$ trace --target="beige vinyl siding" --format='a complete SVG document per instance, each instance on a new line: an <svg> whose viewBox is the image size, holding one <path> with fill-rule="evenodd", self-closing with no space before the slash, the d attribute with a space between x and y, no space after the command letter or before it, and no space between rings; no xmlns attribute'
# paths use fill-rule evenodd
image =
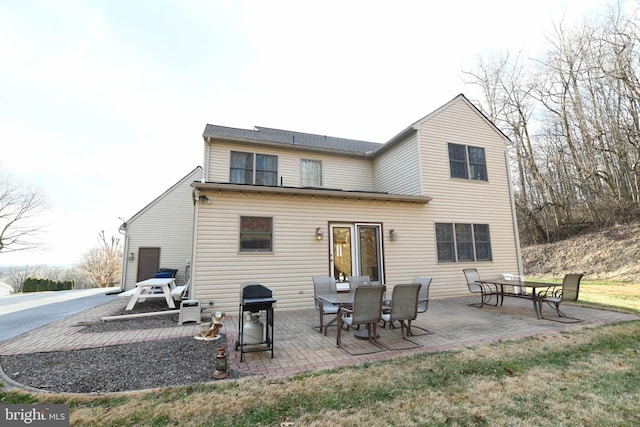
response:
<svg viewBox="0 0 640 427"><path fill-rule="evenodd" d="M375 185L375 191L387 192L395 194L422 195L422 187L419 151L416 134L414 134L408 139L398 144L375 159L374 163Z"/></svg>
<svg viewBox="0 0 640 427"><path fill-rule="evenodd" d="M234 312L238 310L241 284L247 281L259 281L275 291L278 310L313 307L312 276L330 276L329 223L369 223L382 225L383 241L384 282L391 288L394 284L410 282L414 276L432 276L431 294L433 298L470 295L461 269L474 266L485 276L518 272L517 230L512 218L512 203L505 156L506 138L461 96L412 125L416 132L402 141L394 141L375 158L357 157L259 145L221 142L205 143L205 166L209 172L208 181L229 182L229 159L231 150L278 155L278 176L286 187L300 187L300 159L320 160L322 164L323 187L347 190L373 191L433 197L429 204L394 201L347 199L336 197L256 193L239 193L202 189L212 203L196 206L196 234L193 265L194 285L192 297L207 303L213 301L217 309ZM435 222L489 224L493 260L488 262L440 263L436 259ZM484 147L489 181L451 179L449 170L448 143ZM240 216L266 216L274 218L273 253L238 253ZM320 226L325 236L320 242L315 239L315 229ZM399 239L390 242L388 231L394 228Z"/></svg>
<svg viewBox="0 0 640 427"><path fill-rule="evenodd" d="M373 176L373 167L370 159L321 154L305 151L285 150L276 148L214 142L210 146L208 163L211 169L209 173L209 181L216 182L229 182L230 164L230 151L238 151L274 155L278 156L278 185L282 181L283 186L292 187L301 187L301 168L300 163L301 159L321 160L322 164L323 187L347 190L374 191Z"/></svg>
<svg viewBox="0 0 640 427"><path fill-rule="evenodd" d="M238 310L241 283L248 281L259 281L276 292L277 309L313 308L313 295L312 276L329 276L329 222L382 223L383 241L387 282L408 282L416 275L424 275L430 271L429 264L434 265L434 248L428 243L429 223L425 214L426 204L405 203L249 194L206 192L212 203L197 207L198 234L195 249L197 256L194 262L194 298L207 302L212 300L218 310ZM273 253L239 253L238 248L239 222L241 216L269 216L274 219ZM392 243L388 238L389 228L395 228L401 237ZM321 241L315 240L315 229L320 226L325 236Z"/></svg>
<svg viewBox="0 0 640 427"><path fill-rule="evenodd" d="M138 251L139 247L160 247L160 267L179 269L176 280L177 284L183 284L185 280L186 260L192 258L193 218L194 214L191 183L200 179L203 170L198 168L141 211L127 223L127 245L125 257L126 266L125 289L130 289L135 287L137 271ZM131 261L126 260L126 256L130 252L135 253L135 259Z"/></svg>
<svg viewBox="0 0 640 427"><path fill-rule="evenodd" d="M453 277L458 277L460 282L464 283L463 268L476 267L482 275L491 275L511 272L517 274L518 264L514 225L512 221L510 192L505 160L505 139L463 100L458 100L419 125L419 132L421 156L423 163L423 191L434 199L429 203L432 233L435 234L435 222L489 224L493 262L460 263L440 263L437 270ZM488 175L488 181L479 181L451 178L450 173L447 143L469 145L484 148ZM454 292L458 285L451 282L446 292Z"/></svg>

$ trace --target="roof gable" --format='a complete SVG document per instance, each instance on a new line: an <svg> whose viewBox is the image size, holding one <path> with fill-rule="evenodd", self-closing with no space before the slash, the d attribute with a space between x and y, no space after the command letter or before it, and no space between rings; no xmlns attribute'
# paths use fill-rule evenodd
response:
<svg viewBox="0 0 640 427"><path fill-rule="evenodd" d="M448 108L453 104L459 101L463 102L472 110L484 121L497 133L503 138L509 138L481 111L463 94L459 94L450 101L430 113L421 119L417 121L411 125L414 129L418 129L423 123L439 113L444 110Z"/></svg>
<svg viewBox="0 0 640 427"><path fill-rule="evenodd" d="M134 221L138 218L145 212L155 205L182 184L187 181L192 182L196 179L200 179L202 176L203 170L201 166L198 166L195 168L156 198L126 221L120 226L120 229L124 230L128 224Z"/></svg>

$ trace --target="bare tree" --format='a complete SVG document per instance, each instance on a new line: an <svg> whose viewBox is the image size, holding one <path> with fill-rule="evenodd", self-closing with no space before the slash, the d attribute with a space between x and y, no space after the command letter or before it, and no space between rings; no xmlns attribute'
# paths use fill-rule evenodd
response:
<svg viewBox="0 0 640 427"><path fill-rule="evenodd" d="M39 246L36 236L41 232L44 226L38 225L35 219L45 209L46 197L39 190L27 188L20 183L13 181L10 175L0 172L0 253L4 253L32 249Z"/></svg>
<svg viewBox="0 0 640 427"><path fill-rule="evenodd" d="M640 218L640 30L636 16L640 11L640 6L626 16L620 4L609 8L609 15L584 23L568 30L562 23L555 25L554 33L547 35L548 51L524 64L521 57L512 57L508 53L498 58L480 59L475 70L466 72L469 82L481 88L484 99L480 107L494 123L508 135L513 143L509 150L514 180L515 200L522 243L528 243L558 239L590 226L598 226Z"/></svg>
<svg viewBox="0 0 640 427"><path fill-rule="evenodd" d="M98 287L103 287L114 286L121 275L121 261L122 251L119 238L113 237L107 240L104 230L98 235L99 246L90 250L83 255L83 260L79 266L80 270L84 272L88 277L90 281Z"/></svg>

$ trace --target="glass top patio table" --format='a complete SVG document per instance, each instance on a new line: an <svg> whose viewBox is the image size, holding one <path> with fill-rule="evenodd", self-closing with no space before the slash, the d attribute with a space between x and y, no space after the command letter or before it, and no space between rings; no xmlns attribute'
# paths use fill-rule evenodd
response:
<svg viewBox="0 0 640 427"><path fill-rule="evenodd" d="M340 305L353 304L354 300L354 293L344 292L337 292L339 293L326 294L322 295L318 295L317 298L322 300L328 303L336 305Z"/></svg>
<svg viewBox="0 0 640 427"><path fill-rule="evenodd" d="M540 282L529 281L521 279L505 279L503 276L491 279L483 278L478 282L485 284L500 286L501 299L503 299L505 294L505 286L511 286L520 289L525 290L529 287L532 291L530 297L533 302L535 312L538 319L541 319L541 316L539 304L539 297L537 289L546 289L550 287L557 287L561 285L556 284Z"/></svg>

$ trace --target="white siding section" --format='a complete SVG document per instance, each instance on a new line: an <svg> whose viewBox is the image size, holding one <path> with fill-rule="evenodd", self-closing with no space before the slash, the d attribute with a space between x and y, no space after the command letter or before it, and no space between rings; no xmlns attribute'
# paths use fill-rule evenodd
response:
<svg viewBox="0 0 640 427"><path fill-rule="evenodd" d="M329 276L329 223L382 223L385 281L387 285L411 281L415 275L433 277L431 294L433 298L469 295L462 269L475 266L483 276L518 271L517 229L512 220L512 204L505 156L506 140L464 97L458 97L414 125L417 133L394 145L374 159L309 152L246 144L214 142L206 144L204 163L209 171L208 181L229 182L229 153L233 150L278 155L278 175L287 187L300 187L300 160L304 158L323 161L323 187L346 190L379 191L400 194L428 196L434 198L429 204L302 196L214 191L204 192L210 200L209 204L196 204L192 297L207 303L213 300L216 309L233 312L238 310L241 284L247 281L259 281L276 292L277 309L313 308L312 276ZM459 263L437 263L435 222L489 224L493 257L491 262ZM488 183L450 178L447 143L484 147L487 164ZM238 253L240 216L268 216L274 219L274 251L270 253ZM326 237L321 241L315 240L315 230L319 226ZM390 241L388 237L390 228L396 229L398 240Z"/></svg>
<svg viewBox="0 0 640 427"><path fill-rule="evenodd" d="M433 270L434 250L428 237L430 230L425 212L428 208L425 204L383 202L216 192L206 192L212 203L197 206L198 235L195 244L196 258L194 262L194 292L192 297L205 302L214 301L216 309L238 310L241 283L248 281L259 281L276 292L278 309L308 308L313 306L312 276L329 276L329 222L366 222L383 224L386 282L408 282L416 275L425 275ZM274 222L274 253L238 253L239 216L271 216ZM389 228L395 228L400 237L391 243L388 238ZM325 239L320 241L315 240L315 231L318 226L323 230Z"/></svg>
<svg viewBox="0 0 640 427"><path fill-rule="evenodd" d="M160 247L160 268L178 268L176 284L183 284L185 279L186 265L186 260L191 258L192 250L194 209L191 183L201 179L202 169L198 168L158 198L127 222L127 233L128 247L125 254L126 272L124 288L129 289L135 287L137 271L138 251L139 247ZM135 253L134 261L128 261L126 255L131 252Z"/></svg>
<svg viewBox="0 0 640 427"><path fill-rule="evenodd" d="M463 100L460 99L422 122L419 129L421 156L423 163L423 186L425 194L434 198L429 204L430 229L433 236L436 222L451 222L489 224L493 258L493 262L459 263L441 263L437 269L443 276L434 278L434 286L445 286L444 293L453 294L459 287L459 283L466 283L461 269L471 267L477 267L482 276L518 271L517 251L515 238L516 230L512 221L509 183L505 160L505 139ZM488 182L450 178L450 174L447 143L465 144L484 148L487 165ZM448 277L457 279L452 282Z"/></svg>
<svg viewBox="0 0 640 427"><path fill-rule="evenodd" d="M378 191L396 194L417 195L422 195L422 183L417 136L414 134L407 140L397 144L391 149L385 152L374 160L375 190Z"/></svg>
<svg viewBox="0 0 640 427"><path fill-rule="evenodd" d="M278 156L278 185L281 177L284 186L291 187L301 187L301 159L322 160L323 187L346 190L373 191L374 187L372 160L344 156L320 154L306 151L285 150L273 148L215 142L210 147L210 155L209 162L211 169L208 180L214 182L229 182L230 168L230 151L238 151L274 155Z"/></svg>

